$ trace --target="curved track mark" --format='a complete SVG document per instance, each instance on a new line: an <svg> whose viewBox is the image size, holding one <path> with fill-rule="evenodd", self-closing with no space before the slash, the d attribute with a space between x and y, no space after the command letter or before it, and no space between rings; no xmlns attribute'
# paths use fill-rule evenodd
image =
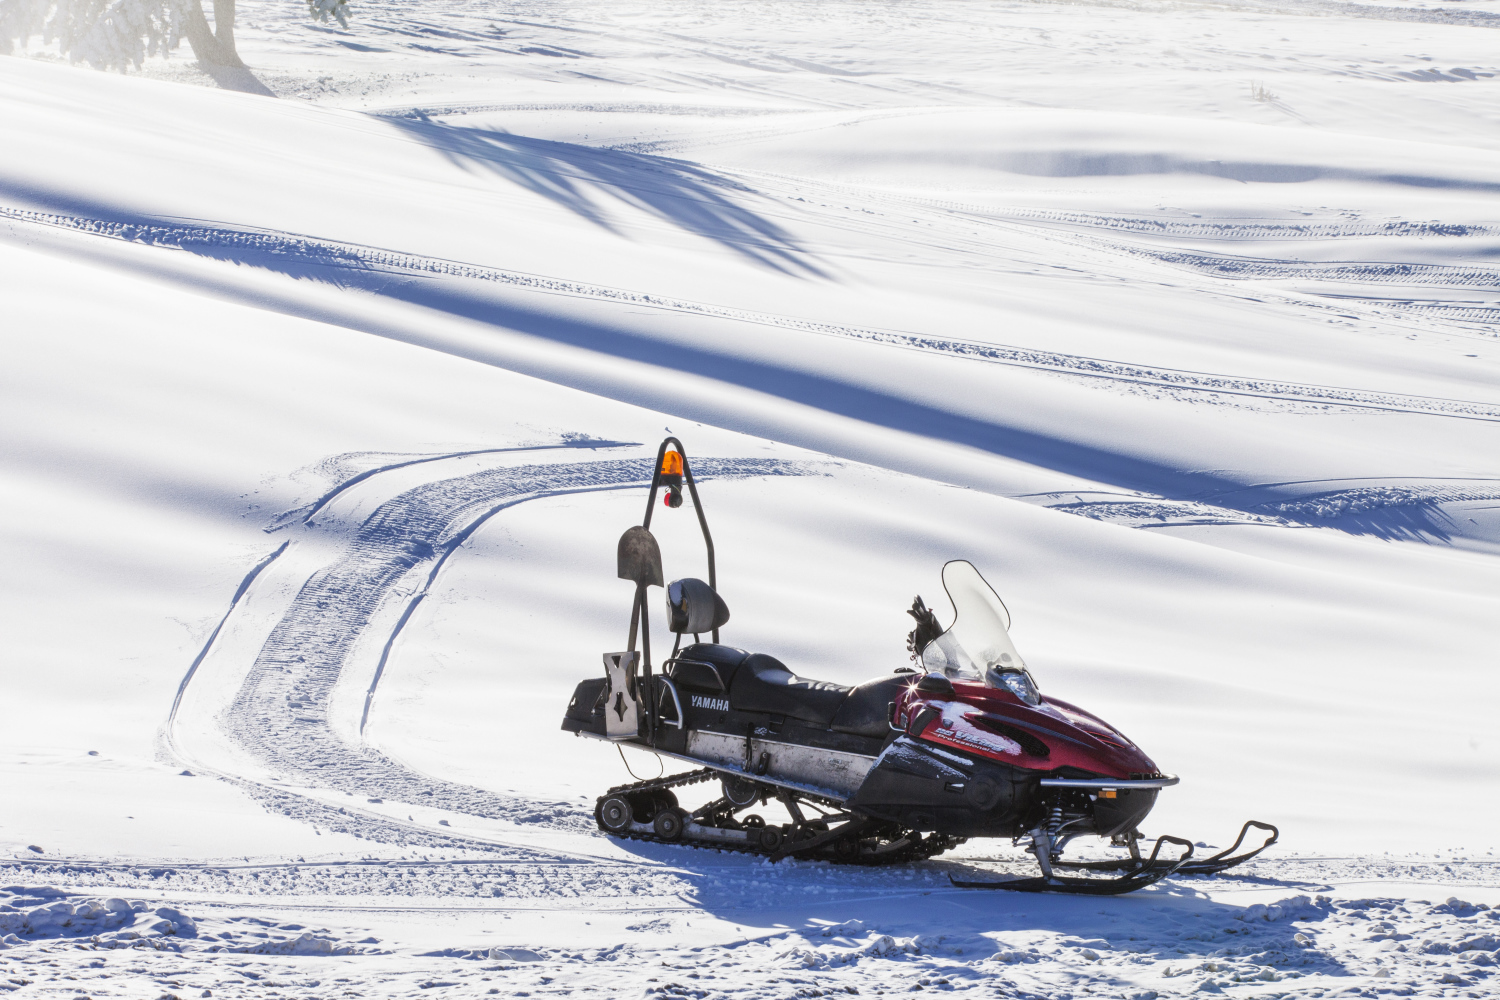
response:
<svg viewBox="0 0 1500 1000"><path fill-rule="evenodd" d="M198 669L209 653L225 625L238 606L241 600L260 573L288 549L290 541L285 541L253 567L242 580L231 600L228 608L189 667L178 688L168 718L168 734L175 720L183 697Z"/></svg>
<svg viewBox="0 0 1500 1000"><path fill-rule="evenodd" d="M353 805L355 795L425 806L479 817L583 831L593 828L572 802L541 802L424 776L362 742L347 743L331 727L328 712L332 690L386 602L400 594L411 573L426 566L425 581L407 603L383 647L364 701L360 732L368 721L373 696L398 637L430 591L444 565L483 524L504 510L533 499L642 486L650 477L650 459L609 459L590 462L504 466L421 484L385 501L350 533L348 525L329 524L326 536L340 540L329 561L307 578L264 642L239 691L222 718L234 744L279 778L271 784L216 770L274 811L339 832L390 843L518 852L523 856L544 856L533 850L459 834L442 833ZM695 463L701 477L810 474L812 466L773 459L704 459ZM259 573L296 540L290 538L244 580L222 622L185 677L177 701ZM350 804L335 804L276 785L280 782L352 796ZM301 531L324 535L321 524L305 523Z"/></svg>
<svg viewBox="0 0 1500 1000"><path fill-rule="evenodd" d="M604 449L639 446L639 442L617 442L580 438L555 444L467 450L427 455L362 471L341 482L309 504L278 516L265 530L268 534L282 529L293 523L307 523L328 504L348 490L377 475L403 468L449 459L481 455L567 449Z"/></svg>
<svg viewBox="0 0 1500 1000"><path fill-rule="evenodd" d="M419 605L427 596L440 571L450 556L457 551L474 532L493 516L503 510L531 500L588 492L629 488L640 484L630 483L579 490L558 490L536 493L499 504L471 522L448 543L434 561L421 589L410 601L386 641L366 695L359 725L360 734L364 732L375 693L395 643Z"/></svg>

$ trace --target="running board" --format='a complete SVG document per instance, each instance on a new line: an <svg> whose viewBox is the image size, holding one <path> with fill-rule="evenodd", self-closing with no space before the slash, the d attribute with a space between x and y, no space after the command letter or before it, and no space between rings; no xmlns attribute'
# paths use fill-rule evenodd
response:
<svg viewBox="0 0 1500 1000"><path fill-rule="evenodd" d="M778 786L830 801L842 807L850 796L839 791L782 779L769 775L761 775L732 764L706 760L672 752L633 741L620 741L613 744L617 746L630 745L647 752L679 760L689 764L744 778L751 781ZM580 729L576 735L608 742L607 737Z"/></svg>

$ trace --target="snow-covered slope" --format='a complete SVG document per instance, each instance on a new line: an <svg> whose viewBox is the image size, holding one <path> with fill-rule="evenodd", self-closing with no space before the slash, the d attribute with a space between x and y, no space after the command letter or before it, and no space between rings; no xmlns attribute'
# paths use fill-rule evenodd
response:
<svg viewBox="0 0 1500 1000"><path fill-rule="evenodd" d="M0 833L18 913L57 899L153 899L152 906L0 920L0 935L177 942L208 989L234 991L209 946L291 955L372 989L616 989L773 995L833 985L1169 994L1243 979L1299 995L1384 969L1391 988L1447 975L1482 990L1491 911L1402 900L1499 899L1493 879L1500 602L1500 154L1495 153L1496 5L836 5L366 4L348 33L305 24L277 4L242 4L241 50L280 101L208 88L180 56L119 77L23 58L0 60L0 281L4 285L0 596L5 636ZM1117 723L1183 783L1162 797L1149 828L1224 843L1246 817L1278 822L1283 842L1243 878L1177 884L1107 904L963 895L943 873L1020 865L1006 844L973 843L914 872L854 872L616 844L593 833L593 797L630 777L613 751L556 731L569 692L624 635L629 587L613 576L613 541L638 515L654 445L670 431L699 462L735 644L775 654L804 675L851 683L901 666L911 595L938 597L942 561L970 558L1002 592L1039 683ZM669 574L697 572L692 527L681 512L659 521ZM657 976L661 966L722 965L740 985ZM49 951L0 957L25 979Z"/></svg>

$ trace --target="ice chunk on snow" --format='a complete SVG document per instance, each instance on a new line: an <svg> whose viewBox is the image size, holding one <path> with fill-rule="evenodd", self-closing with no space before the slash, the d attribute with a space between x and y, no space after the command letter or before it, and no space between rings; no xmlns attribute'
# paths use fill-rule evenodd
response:
<svg viewBox="0 0 1500 1000"><path fill-rule="evenodd" d="M290 943L290 950L292 954L307 955L330 955L334 953L334 943L331 939L318 937L309 932L305 932L296 939Z"/></svg>
<svg viewBox="0 0 1500 1000"><path fill-rule="evenodd" d="M544 960L544 956L532 950L520 948L491 948L488 953L489 960L520 962L535 962Z"/></svg>
<svg viewBox="0 0 1500 1000"><path fill-rule="evenodd" d="M1299 895L1268 904L1252 904L1236 915L1236 919L1243 921L1263 920L1273 922L1284 920L1315 919L1326 915L1324 907L1328 898L1319 896L1316 902L1306 895Z"/></svg>
<svg viewBox="0 0 1500 1000"><path fill-rule="evenodd" d="M887 956L903 953L919 954L921 950L920 938L896 938L889 935L880 935L873 938L862 950L864 954L872 956Z"/></svg>
<svg viewBox="0 0 1500 1000"><path fill-rule="evenodd" d="M1431 912L1441 914L1451 914L1462 917L1474 915L1490 908L1485 904L1473 904L1457 897L1449 897L1442 903L1436 904L1431 907Z"/></svg>
<svg viewBox="0 0 1500 1000"><path fill-rule="evenodd" d="M1500 951L1500 939L1492 935L1479 935L1460 940L1454 950L1462 952L1473 951Z"/></svg>
<svg viewBox="0 0 1500 1000"><path fill-rule="evenodd" d="M161 906L154 911L156 915L170 922L173 926L171 933L184 937L194 937L197 933L196 923L189 917L176 908L165 906Z"/></svg>
<svg viewBox="0 0 1500 1000"><path fill-rule="evenodd" d="M852 919L839 924L827 925L821 929L820 935L824 937L853 936L861 934L865 929L864 921Z"/></svg>

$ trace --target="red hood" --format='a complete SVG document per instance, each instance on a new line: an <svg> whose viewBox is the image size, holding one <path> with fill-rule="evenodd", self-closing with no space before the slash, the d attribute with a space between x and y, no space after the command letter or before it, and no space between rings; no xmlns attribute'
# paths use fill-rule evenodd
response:
<svg viewBox="0 0 1500 1000"><path fill-rule="evenodd" d="M921 695L910 686L898 697L895 724L905 726L927 706L937 711L914 737L1027 769L1048 772L1067 767L1123 780L1157 773L1156 764L1120 732L1096 716L1060 699L1043 697L1040 707L1029 706L1009 691L977 683L955 682L953 697Z"/></svg>

